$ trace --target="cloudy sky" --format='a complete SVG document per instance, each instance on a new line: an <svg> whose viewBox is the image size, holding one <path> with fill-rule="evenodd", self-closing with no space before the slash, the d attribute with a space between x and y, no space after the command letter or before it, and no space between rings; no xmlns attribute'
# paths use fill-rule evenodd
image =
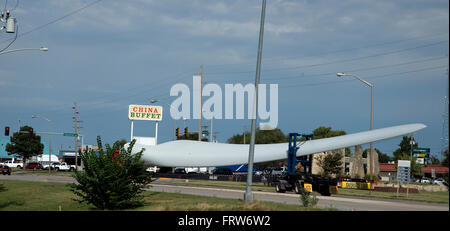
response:
<svg viewBox="0 0 450 231"><path fill-rule="evenodd" d="M152 98L172 102L177 98L169 95L170 88L178 82L192 86L192 76L198 74L203 65L204 82L219 84L254 83L261 8L261 1L153 0L120 1L108 0L60 0L34 1L1 0L0 7L11 10L11 15L17 19L18 29L17 39L7 50L48 46L49 52L23 51L0 55L0 126L10 126L14 132L19 126L30 125L37 131L47 132L49 123L42 119L30 119L34 113L51 119L54 132L74 132L72 104L77 103L82 129L87 144L96 144L96 138L99 134L106 144L118 139L130 137L130 122L127 116L128 104L148 104ZM371 1L297 1L269 0L267 4L262 59L261 83L279 84L278 127L284 132L310 133L319 126L326 126L351 133L368 130L370 126L370 88L352 77L336 78L336 72L352 73L374 84L374 129L410 123L423 123L429 127L414 134L421 147L430 147L432 154L440 154L442 145L443 117L446 105L444 97L448 94L449 2L445 0ZM242 133L244 125L250 130L250 119L238 120L214 120L214 129L220 142L224 142L234 134ZM171 140L173 136L173 121L167 112L160 124L159 143ZM135 122L135 136L154 136L154 122ZM390 155L399 146L400 138L375 143L375 147ZM53 136L53 149L74 147L74 138ZM179 128L189 126L190 131L198 131L198 120L176 120ZM15 36L1 31L0 49L7 47ZM210 120L204 120L204 125L210 125ZM160 104L168 111L167 105Z"/></svg>

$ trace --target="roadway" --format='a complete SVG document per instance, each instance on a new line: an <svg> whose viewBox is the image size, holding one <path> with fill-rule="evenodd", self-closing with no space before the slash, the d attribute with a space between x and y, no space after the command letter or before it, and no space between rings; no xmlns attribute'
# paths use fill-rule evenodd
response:
<svg viewBox="0 0 450 231"><path fill-rule="evenodd" d="M343 196L334 195L329 197L323 196L318 196L318 206L325 208L333 208L338 210L351 211L449 211L449 204L418 202L412 201L394 200L367 198L343 197ZM208 187L170 185L164 184L164 181L156 181L151 184L149 191L178 193L223 198L242 199L245 191L237 189L228 189ZM0 175L0 180L18 180L42 182L48 182L71 183L76 182L72 177L18 174ZM272 192L254 191L254 200L269 201L281 203L300 205L299 195L292 193L278 193Z"/></svg>

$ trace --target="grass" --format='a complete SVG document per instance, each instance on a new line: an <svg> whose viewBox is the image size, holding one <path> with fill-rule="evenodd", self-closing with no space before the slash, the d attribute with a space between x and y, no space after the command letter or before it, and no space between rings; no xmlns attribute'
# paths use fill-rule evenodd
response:
<svg viewBox="0 0 450 231"><path fill-rule="evenodd" d="M88 211L97 210L92 206L83 203L81 204L73 200L75 196L64 183L36 182L9 180L0 180L0 184L7 190L0 192L0 211L57 211L61 208L62 211ZM320 208L307 208L296 205L291 205L269 202L256 201L255 203L247 204L241 200L235 199L227 199L172 193L146 191L144 194L145 205L130 211L285 211L324 210Z"/></svg>
<svg viewBox="0 0 450 231"><path fill-rule="evenodd" d="M47 175L56 176L63 176L72 177L74 173L73 172L59 171L52 170L50 174L48 170L36 169L38 170L26 169L20 169L12 168L12 170L11 174L18 174L37 175L42 175L49 176Z"/></svg>
<svg viewBox="0 0 450 231"><path fill-rule="evenodd" d="M367 197L384 199L405 200L436 203L449 203L449 191L433 192L420 190L418 194L413 193L409 193L407 198L405 193L399 193L397 198L397 193L387 192L382 192L374 191L370 192L366 190L346 189L339 189L339 194L342 195L348 196Z"/></svg>
<svg viewBox="0 0 450 231"><path fill-rule="evenodd" d="M187 182L185 179L169 179L171 180L164 181L164 183L176 185L183 185L198 186L217 187L233 189L245 189L246 187L246 182L225 181L203 180L193 180L189 179ZM262 183L253 183L252 186L252 190L257 191L273 191L273 187L267 186L266 186Z"/></svg>
<svg viewBox="0 0 450 231"><path fill-rule="evenodd" d="M442 203L449 203L449 191L439 192L419 191L419 194L415 194L409 193L407 198L405 193L400 193L398 198L396 193L386 192L378 192L374 191L370 192L367 190L349 189L345 189L339 188L338 195L347 196L366 197L383 199L406 200L425 202ZM183 179L171 179L163 182L163 183L168 184L180 185L199 186L219 187L224 188L241 189L245 189L246 185L246 182L219 181L203 180L190 180L187 182ZM256 191L264 191L275 192L274 187L266 186L262 183L253 183L252 189Z"/></svg>

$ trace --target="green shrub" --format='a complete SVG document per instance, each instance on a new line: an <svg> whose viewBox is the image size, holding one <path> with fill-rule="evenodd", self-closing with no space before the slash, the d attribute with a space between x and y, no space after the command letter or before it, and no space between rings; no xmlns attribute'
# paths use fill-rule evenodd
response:
<svg viewBox="0 0 450 231"><path fill-rule="evenodd" d="M73 183L69 185L73 193L79 197L76 201L91 204L100 209L107 209L111 210L137 207L143 204L143 197L141 194L150 181L150 176L145 172L147 166L141 159L144 149L133 155L131 153L132 148L135 144L135 140L132 141L127 149L120 147L120 144L116 142L112 148L107 143L106 148L106 153L103 149L100 137L97 137L99 151L97 155L92 149L86 150L81 154L81 158L84 164L84 171L75 171L74 178L77 180L78 184Z"/></svg>
<svg viewBox="0 0 450 231"><path fill-rule="evenodd" d="M317 205L318 201L317 197L313 194L311 197L311 193L307 191L302 187L300 191L300 201L304 207L313 207Z"/></svg>

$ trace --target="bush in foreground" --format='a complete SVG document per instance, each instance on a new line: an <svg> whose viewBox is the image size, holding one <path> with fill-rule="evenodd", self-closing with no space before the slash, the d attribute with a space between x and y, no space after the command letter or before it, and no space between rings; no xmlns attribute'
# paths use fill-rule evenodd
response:
<svg viewBox="0 0 450 231"><path fill-rule="evenodd" d="M106 151L103 149L100 137L96 137L99 149L98 154L91 149L85 151L81 154L81 158L84 164L84 171L75 171L74 178L77 180L78 184L73 183L69 185L73 193L79 197L79 199L73 199L81 203L86 202L100 209L106 209L111 210L137 207L143 204L143 198L142 193L144 188L149 187L146 185L150 182L150 178L146 171L146 165L141 159L144 149L132 156L131 152L136 140L132 141L127 149L126 149L116 142L112 148L106 143Z"/></svg>
<svg viewBox="0 0 450 231"><path fill-rule="evenodd" d="M303 188L301 188L300 193L300 201L304 207L313 207L317 205L318 201L317 197L314 195L312 196L310 195L311 193L307 191Z"/></svg>

